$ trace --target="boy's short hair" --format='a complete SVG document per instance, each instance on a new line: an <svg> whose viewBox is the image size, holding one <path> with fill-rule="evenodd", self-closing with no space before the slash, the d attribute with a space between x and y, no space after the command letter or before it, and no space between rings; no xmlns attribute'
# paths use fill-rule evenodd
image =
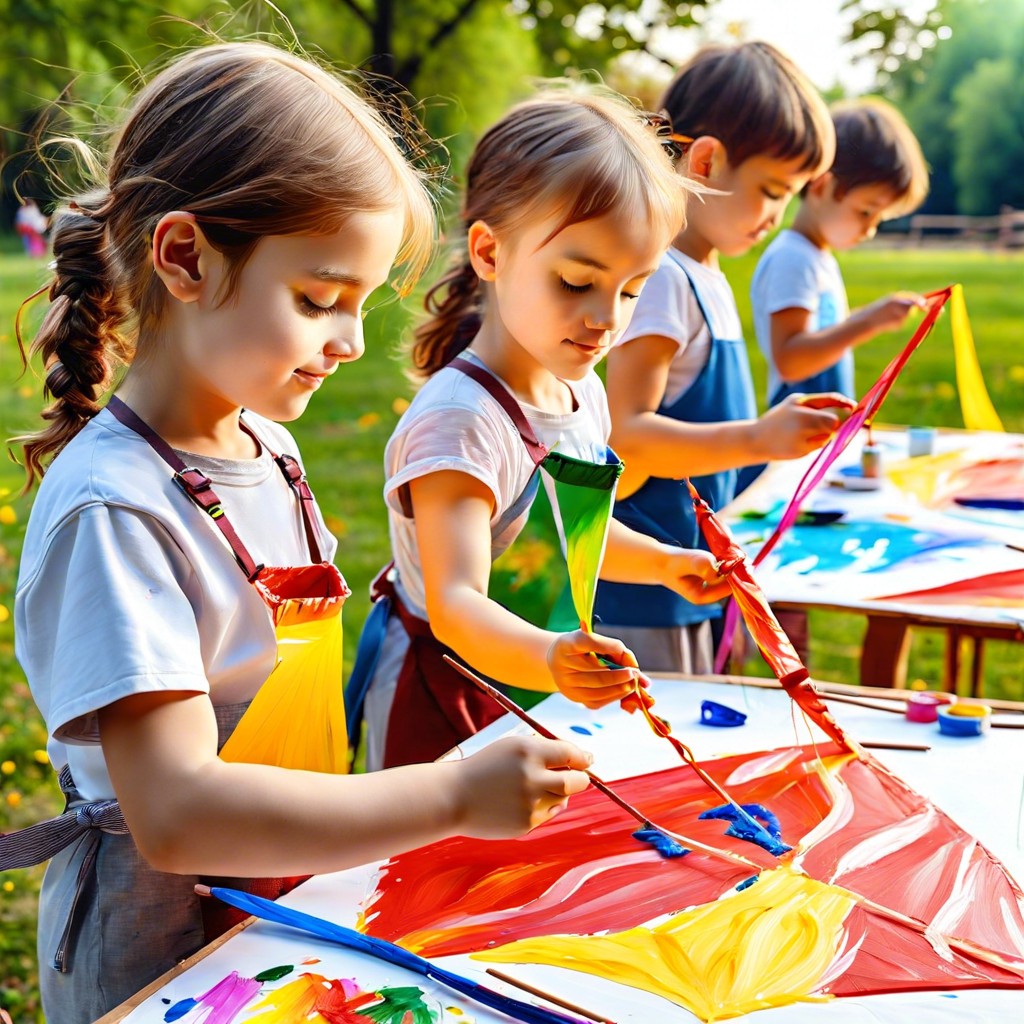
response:
<svg viewBox="0 0 1024 1024"><path fill-rule="evenodd" d="M876 98L864 98L841 102L831 107L836 136L836 155L831 170L839 197L855 188L867 185L887 185L896 196L895 203L886 210L887 217L901 216L917 208L927 195L929 184L928 170L919 143L901 114L889 102Z"/></svg>
<svg viewBox="0 0 1024 1024"><path fill-rule="evenodd" d="M735 167L754 156L764 155L783 160L803 159L801 166L814 177L828 169L834 156L834 132L828 108L815 87L789 58L767 43L758 41L739 44L714 44L703 47L681 67L664 94L661 105L671 121L674 132L695 138L711 135L724 145L730 164Z"/></svg>

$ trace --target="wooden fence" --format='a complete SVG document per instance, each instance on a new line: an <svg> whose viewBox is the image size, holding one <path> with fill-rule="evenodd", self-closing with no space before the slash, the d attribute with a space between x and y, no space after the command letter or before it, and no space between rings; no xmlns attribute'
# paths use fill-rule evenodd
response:
<svg viewBox="0 0 1024 1024"><path fill-rule="evenodd" d="M1005 205L996 216L974 216L915 214L909 218L909 228L906 233L888 232L881 236L885 241L899 241L909 246L954 245L972 244L1005 249L1024 247L1024 210L1017 210Z"/></svg>

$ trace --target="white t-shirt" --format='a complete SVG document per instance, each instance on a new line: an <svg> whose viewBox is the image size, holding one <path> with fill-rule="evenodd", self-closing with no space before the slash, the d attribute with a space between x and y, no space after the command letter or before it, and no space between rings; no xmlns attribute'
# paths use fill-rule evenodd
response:
<svg viewBox="0 0 1024 1024"><path fill-rule="evenodd" d="M385 499L388 507L391 544L404 599L411 611L426 618L423 578L414 521L404 513L401 491L411 480L446 469L465 473L484 483L495 498L492 519L492 562L511 544L524 525L528 509L511 523L502 522L528 484L536 468L511 418L481 385L457 369L445 367L426 382L400 420L385 450ZM577 408L568 414L554 414L520 403L539 440L549 448L586 461L604 462L611 424L603 384L593 371L581 381L570 383ZM469 352L463 356L482 364Z"/></svg>
<svg viewBox="0 0 1024 1024"><path fill-rule="evenodd" d="M663 402L670 404L676 401L694 382L708 361L712 336L694 292L695 285L717 338L732 340L742 338L742 326L731 287L722 272L699 263L672 247L662 258L658 268L644 286L629 324L615 344L624 345L639 337L660 336L673 340L678 345L669 369Z"/></svg>
<svg viewBox="0 0 1024 1024"><path fill-rule="evenodd" d="M207 692L216 706L250 700L276 664L276 640L270 614L255 588L246 580L218 527L174 484L172 470L141 437L103 410L70 442L50 466L40 486L26 532L15 603L16 653L50 733L49 756L56 767L68 762L78 788L87 799L111 799L114 795L99 743L96 710L132 694L159 691ZM253 460L217 460L182 454L183 460L208 475L242 541L257 562L280 566L310 564L299 503L266 448ZM296 443L284 428L247 411L244 418L276 453L298 457ZM317 511L314 518L323 559L332 561L337 547Z"/></svg>
<svg viewBox="0 0 1024 1024"><path fill-rule="evenodd" d="M758 263L751 284L751 299L757 342L769 366L767 399L769 403L782 383L772 354L771 339L771 314L790 308L804 309L812 314L809 328L812 332L824 329L847 319L849 311L845 287L838 263L833 253L819 248L799 232L786 228L779 233L766 249Z"/></svg>

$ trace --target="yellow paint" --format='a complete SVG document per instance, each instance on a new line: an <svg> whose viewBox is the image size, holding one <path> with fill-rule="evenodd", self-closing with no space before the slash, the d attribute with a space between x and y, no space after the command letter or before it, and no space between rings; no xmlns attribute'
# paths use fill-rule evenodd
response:
<svg viewBox="0 0 1024 1024"><path fill-rule="evenodd" d="M246 1017L246 1024L293 1024L297 1021L319 1022L323 1020L320 1014L315 1013L317 994L327 980L322 976L314 974L304 974L279 988L273 990L250 1008L250 1012L256 1015Z"/></svg>
<svg viewBox="0 0 1024 1024"><path fill-rule="evenodd" d="M844 921L855 903L852 897L840 888L823 884L784 866L761 874L757 882L742 892L732 891L714 902L687 910L654 927L641 927L606 935L545 937L521 940L495 949L472 954L473 959L507 963L534 963L570 968L648 991L681 1005L707 1022L801 1001L832 998L814 992L842 948L845 935Z"/></svg>
<svg viewBox="0 0 1024 1024"><path fill-rule="evenodd" d="M950 299L950 315L953 340L957 382L965 428L973 430L1003 431L1004 427L992 403L984 383L984 377L979 364L961 285L957 284L953 287Z"/></svg>
<svg viewBox="0 0 1024 1024"><path fill-rule="evenodd" d="M955 703L949 706L946 710L947 714L960 717L971 718L985 718L991 714L990 706L973 704Z"/></svg>

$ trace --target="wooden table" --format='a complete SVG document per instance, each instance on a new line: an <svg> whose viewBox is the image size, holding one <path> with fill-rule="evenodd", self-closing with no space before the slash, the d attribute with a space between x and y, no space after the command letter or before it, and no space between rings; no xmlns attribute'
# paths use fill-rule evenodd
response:
<svg viewBox="0 0 1024 1024"><path fill-rule="evenodd" d="M1024 793L1024 759L1018 730L995 730L978 739L962 740L940 735L934 725L915 725L898 715L839 700L829 705L837 720L859 740L928 742L929 752L876 750L878 758L982 841L1020 879L1024 878L1024 835L1018 835L1018 813ZM424 986L424 980L316 940L261 922L245 922L103 1018L98 1024L160 1024L168 1007L181 998L197 996L231 971L295 961L310 952L323 960L315 969L329 977L353 977ZM789 700L772 680L718 677L712 681L655 676L658 708L700 758L807 742L807 729L794 727ZM1024 1020L1024 994L1019 990L957 990L955 999L943 1000L940 993L888 994L837 1000L829 1004L794 1004L747 1017L751 1024L901 1024L909 1020ZM668 745L654 740L638 716L627 716L614 706L593 713L554 694L534 709L535 716L556 734L568 736L595 752L594 771L610 780L679 764ZM696 1019L687 1011L647 993L558 968L517 966L509 972L586 1007L596 1008L623 1024L690 1024ZM360 902L372 888L376 864L335 874L316 876L283 898L281 903L346 924L354 924ZM748 722L740 729L714 729L698 725L700 702L707 697L746 711ZM467 754L502 735L524 731L525 725L507 715L467 742L455 756ZM478 1024L507 1024L508 1019L446 994L442 1005L460 1007ZM822 683L821 690L855 701L893 695L879 690ZM483 974L481 964L461 955L444 960L448 967L499 986ZM1016 725L1024 724L1024 704L995 701L1004 707L997 720ZM443 1024L466 1020L443 1015Z"/></svg>

